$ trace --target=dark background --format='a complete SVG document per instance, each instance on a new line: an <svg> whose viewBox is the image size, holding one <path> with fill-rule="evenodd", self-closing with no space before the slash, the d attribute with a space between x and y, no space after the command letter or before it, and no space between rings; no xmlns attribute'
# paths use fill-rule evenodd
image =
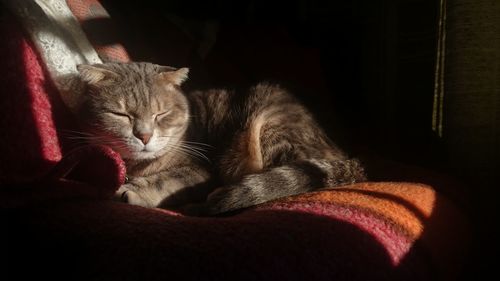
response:
<svg viewBox="0 0 500 281"><path fill-rule="evenodd" d="M264 80L277 82L291 89L314 113L330 135L354 156L388 159L435 169L442 168L443 156L439 147L439 141L431 128L435 59L437 40L438 2L429 0L339 1L275 1L271 0L235 1L222 0L202 1L148 1L132 2L107 0L102 2L117 25L116 40L124 43L133 60L154 62L159 64L191 67L191 78L186 89L216 87L232 88L245 86Z"/></svg>

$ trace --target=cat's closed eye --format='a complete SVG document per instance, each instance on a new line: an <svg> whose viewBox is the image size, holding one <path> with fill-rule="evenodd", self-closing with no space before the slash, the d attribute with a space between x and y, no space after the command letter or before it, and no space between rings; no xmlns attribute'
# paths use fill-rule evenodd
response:
<svg viewBox="0 0 500 281"><path fill-rule="evenodd" d="M165 110L165 111L155 114L154 117L155 120L159 120L164 117L168 115L170 112L170 110Z"/></svg>
<svg viewBox="0 0 500 281"><path fill-rule="evenodd" d="M111 111L112 112L108 112L112 115L119 118L124 119L132 120L132 116L129 115L129 114L121 112L117 112Z"/></svg>

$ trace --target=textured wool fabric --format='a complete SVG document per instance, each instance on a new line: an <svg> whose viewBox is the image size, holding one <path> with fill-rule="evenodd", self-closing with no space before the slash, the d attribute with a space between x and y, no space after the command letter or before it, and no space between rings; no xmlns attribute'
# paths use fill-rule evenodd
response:
<svg viewBox="0 0 500 281"><path fill-rule="evenodd" d="M1 14L0 38L7 44L0 44L0 58L3 62L0 66L1 79L0 86L2 90L0 98L0 109L4 117L0 119L0 126L4 132L0 137L0 183L9 184L10 188L20 187L24 184L65 180L80 180L79 186L83 183L100 186L101 190L94 195L105 194L109 195L123 183L125 174L125 168L122 161L117 154L107 147L96 147L92 146L80 147L63 137L67 129L73 129L77 128L71 114L62 101L50 80L42 68L41 60L30 43L24 36L18 24L10 14ZM9 200L2 197L4 202ZM98 162L91 163L92 159Z"/></svg>
<svg viewBox="0 0 500 281"><path fill-rule="evenodd" d="M6 137L0 138L1 172L0 205L7 213L8 277L19 280L35 272L37 279L92 280L455 280L460 271L467 240L467 226L463 215L448 201L428 186L408 183L364 183L289 197L223 216L210 218L187 217L168 210L150 209L107 200L124 180L125 167L118 154L106 147L80 147L64 137L64 130L76 125L51 85L33 48L11 17L1 17L1 37L10 39L0 49L0 71L2 91L0 109L9 115L0 121Z"/></svg>
<svg viewBox="0 0 500 281"><path fill-rule="evenodd" d="M0 27L0 40L4 43L0 44L0 72L2 76L0 83L1 94L0 99L0 111L3 115L0 119L0 127L3 131L0 135L0 182L21 181L29 181L42 176L61 159L61 152L55 128L55 122L51 111L53 104L46 93L54 88L49 80L45 77L37 56L20 31L16 21L6 15L2 19L2 23Z"/></svg>
<svg viewBox="0 0 500 281"><path fill-rule="evenodd" d="M17 248L34 250L35 255L23 258L24 262L36 262L40 274L63 278L66 271L54 270L39 257L49 250L52 255L50 262L58 264L82 279L105 280L163 280L167 279L200 280L456 280L461 267L460 259L464 256L466 227L461 214L445 199L440 197L428 186L405 183L367 183L350 186L337 190L325 190L268 203L230 216L211 218L184 217L166 210L145 208L107 201L65 200L26 208L15 213L13 227L24 242L25 233L37 233L37 237L26 243L13 244ZM359 200L370 204L357 204ZM397 218L405 218L400 224Z"/></svg>
<svg viewBox="0 0 500 281"><path fill-rule="evenodd" d="M411 248L417 244L423 246L431 259L438 267L442 275L450 277L457 269L455 268L466 253L468 236L467 224L462 215L450 201L436 193L434 189L427 185L411 183L389 183L364 183L305 194L279 200L273 203L265 204L265 208L300 210L317 214L326 214L359 227L374 236L385 246L392 261L397 265L409 253ZM455 240L449 240L445 234L451 232Z"/></svg>
<svg viewBox="0 0 500 281"><path fill-rule="evenodd" d="M95 48L101 59L106 62L113 61L124 62L131 61L124 47L118 42L110 42L110 38L114 38L113 34L116 34L115 28L107 12L97 0L66 0L67 4L70 9L82 26L83 29L86 33L91 43Z"/></svg>

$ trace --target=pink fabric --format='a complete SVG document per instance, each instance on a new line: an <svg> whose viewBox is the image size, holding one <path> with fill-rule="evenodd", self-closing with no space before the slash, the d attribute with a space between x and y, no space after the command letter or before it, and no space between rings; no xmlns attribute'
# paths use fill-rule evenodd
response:
<svg viewBox="0 0 500 281"><path fill-rule="evenodd" d="M348 212L336 216L314 213L313 208L306 212L271 208L220 218L197 218L177 216L167 211L131 206L119 203L92 201L60 202L46 206L29 208L16 217L22 233L37 233L36 239L44 242L32 245L29 238L21 247L29 247L31 253L43 253L49 251L53 254L50 263L60 265L58 270L49 272L51 277L65 277L68 272L85 280L292 280L432 280L434 269L424 250L415 246L395 265L391 257L390 250L373 235L365 231L357 225L344 222L350 217ZM31 255L23 260L40 262L40 255Z"/></svg>
<svg viewBox="0 0 500 281"><path fill-rule="evenodd" d="M287 211L318 216L323 216L332 218L340 222L344 222L357 227L365 233L370 235L386 249L388 257L390 258L393 266L397 266L400 262L408 253L414 241L407 236L402 229L394 228L394 225L388 224L388 220L382 217L376 215L372 212L358 208L355 206L341 206L318 201L311 203L294 202L294 204L282 204L278 203L273 206L272 210Z"/></svg>
<svg viewBox="0 0 500 281"><path fill-rule="evenodd" d="M11 187L21 184L67 180L77 181L77 186L84 184L101 187L99 192L96 188L94 196L106 194L107 197L123 183L125 175L125 167L119 155L106 147L78 147L68 139L63 138L65 130L69 128L75 130L77 125L72 116L64 105L51 81L46 76L40 60L32 46L19 29L19 24L9 15L5 15L6 21L0 25L0 39L7 44L0 44L0 74L2 78L0 82L0 88L2 93L0 97L0 110L4 117L0 119L0 128L4 131L0 135L0 183L8 183Z"/></svg>
<svg viewBox="0 0 500 281"><path fill-rule="evenodd" d="M5 43L0 44L0 73L2 77L0 81L0 90L2 94L0 98L0 111L2 115L0 122L0 127L3 131L0 135L0 182L19 181L29 181L41 177L51 169L61 158L61 151L55 128L55 124L52 113L52 104L47 93L54 89L50 82L45 77L37 57L35 53L13 22L0 25L0 40Z"/></svg>

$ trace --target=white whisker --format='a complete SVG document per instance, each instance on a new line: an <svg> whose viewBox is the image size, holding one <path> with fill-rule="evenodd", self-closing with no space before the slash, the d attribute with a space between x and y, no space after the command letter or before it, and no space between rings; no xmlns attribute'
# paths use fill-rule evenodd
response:
<svg viewBox="0 0 500 281"><path fill-rule="evenodd" d="M210 162L210 159L205 155L201 152L192 148L191 147L180 144L169 144L166 146L177 152L182 152L193 157L206 160L206 161Z"/></svg>

